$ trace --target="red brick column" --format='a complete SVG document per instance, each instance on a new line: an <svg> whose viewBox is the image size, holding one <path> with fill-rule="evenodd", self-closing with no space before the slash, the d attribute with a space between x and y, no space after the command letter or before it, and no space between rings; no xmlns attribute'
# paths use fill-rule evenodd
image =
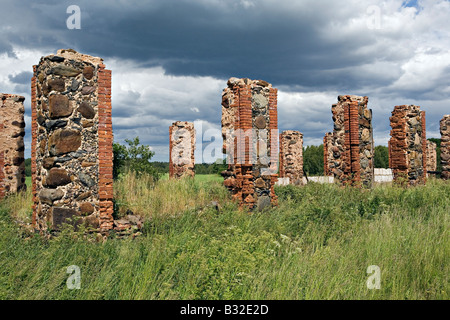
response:
<svg viewBox="0 0 450 320"><path fill-rule="evenodd" d="M0 200L1 200L5 197L5 193L4 182L3 182L5 177L4 172L4 153L2 152L0 152ZM1 133L1 129L0 131Z"/></svg>
<svg viewBox="0 0 450 320"><path fill-rule="evenodd" d="M31 164L32 186L32 198L33 202L32 209L32 225L36 227L36 216L38 207L37 190L36 182L37 174L36 158L37 136L38 125L37 122L37 110L36 87L37 89L36 80L36 73L37 67L35 64L33 67L33 76L31 80L31 133L32 137L31 146Z"/></svg>
<svg viewBox="0 0 450 320"><path fill-rule="evenodd" d="M440 122L441 144L441 158L442 170L441 177L446 180L450 180L450 115L444 115Z"/></svg>
<svg viewBox="0 0 450 320"><path fill-rule="evenodd" d="M99 150L99 189L100 211L100 230L105 231L113 228L113 199L114 195L113 186L113 145L111 93L111 79L112 77L111 70L106 70L104 65L100 64L98 72L98 109L99 123L98 128Z"/></svg>

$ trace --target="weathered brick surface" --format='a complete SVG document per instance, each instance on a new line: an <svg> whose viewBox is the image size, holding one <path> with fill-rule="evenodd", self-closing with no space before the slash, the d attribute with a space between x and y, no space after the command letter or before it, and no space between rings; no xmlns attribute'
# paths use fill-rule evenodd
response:
<svg viewBox="0 0 450 320"><path fill-rule="evenodd" d="M185 176L194 177L195 175L195 160L194 156L195 148L195 131L194 124L188 122L178 121L173 123L169 130L170 141L169 144L169 178L180 178Z"/></svg>
<svg viewBox="0 0 450 320"><path fill-rule="evenodd" d="M25 178L25 172L24 153L25 147L23 138L25 134L24 107L23 103L25 99L22 95L4 94L0 93L0 150L3 154L3 177L1 181L4 195L13 193L26 189Z"/></svg>
<svg viewBox="0 0 450 320"><path fill-rule="evenodd" d="M262 209L269 205L277 205L277 198L275 194L274 185L277 180L278 148L277 90L265 81L245 79L229 78L228 86L222 93L222 121L223 151L227 156L228 169L222 173L225 179L224 184L231 192L240 205L253 209Z"/></svg>
<svg viewBox="0 0 450 320"><path fill-rule="evenodd" d="M40 230L45 230L49 227L57 230L67 218L79 218L78 222L102 231L113 229L113 155L112 148L113 140L111 116L111 71L105 69L102 59L78 53L72 50L59 50L56 55L42 57L38 65L33 68L34 74L32 81L32 181L33 207L33 225Z"/></svg>
<svg viewBox="0 0 450 320"><path fill-rule="evenodd" d="M427 164L426 155L427 142L426 138L425 121L425 112L420 110L420 107L412 105L403 105L395 107L390 118L391 128L391 138L389 141L389 164L394 174L394 181L400 182L407 181L411 185L421 184L426 182L426 168Z"/></svg>
<svg viewBox="0 0 450 320"><path fill-rule="evenodd" d="M303 134L297 131L289 130L281 133L279 142L280 146L280 165L279 174L280 178L289 178L290 184L298 185L302 185L303 181L302 179L304 175L303 172Z"/></svg>
<svg viewBox="0 0 450 320"><path fill-rule="evenodd" d="M442 171L441 176L443 179L450 180L450 115L445 115L440 122L441 144L441 157Z"/></svg>
<svg viewBox="0 0 450 320"><path fill-rule="evenodd" d="M427 172L434 171L436 171L437 167L437 158L436 143L428 140L426 141L427 145L426 152Z"/></svg>
<svg viewBox="0 0 450 320"><path fill-rule="evenodd" d="M336 179L345 185L347 184L357 186L371 187L374 179L374 172L373 159L374 151L372 121L372 114L371 110L367 108L368 97L363 97L351 95L338 96L338 103L332 106L332 110L334 125L331 147L327 144L326 151L326 158L325 171L333 174ZM324 139L331 139L328 136Z"/></svg>

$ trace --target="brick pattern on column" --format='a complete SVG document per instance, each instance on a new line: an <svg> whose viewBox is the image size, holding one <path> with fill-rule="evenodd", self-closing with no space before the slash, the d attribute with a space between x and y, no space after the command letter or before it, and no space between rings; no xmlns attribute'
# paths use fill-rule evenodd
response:
<svg viewBox="0 0 450 320"><path fill-rule="evenodd" d="M371 110L367 108L368 101L368 97L363 97L351 95L338 96L338 103L333 105L332 109L334 128L331 138L327 135L324 139L324 170L326 174L333 174L337 181L344 185L349 185L371 187L374 180L374 170L373 161L374 151L372 121L372 114ZM327 139L331 139L331 146L327 143Z"/></svg>
<svg viewBox="0 0 450 320"><path fill-rule="evenodd" d="M195 160L194 156L195 148L195 129L193 123L181 121L178 121L173 123L169 130L169 135L170 139L169 146L169 178L195 177Z"/></svg>
<svg viewBox="0 0 450 320"><path fill-rule="evenodd" d="M3 186L5 195L15 193L26 189L25 178L25 171L24 152L25 148L24 141L25 130L24 111L24 97L19 95L0 93L0 152L3 152L4 159L3 176Z"/></svg>
<svg viewBox="0 0 450 320"><path fill-rule="evenodd" d="M0 151L0 202L5 196L5 192L4 177L5 179L4 170L4 155L3 151ZM1 129L0 131L1 133Z"/></svg>
<svg viewBox="0 0 450 320"><path fill-rule="evenodd" d="M442 168L441 177L446 180L450 180L450 115L445 115L440 122L441 144L441 162Z"/></svg>
<svg viewBox="0 0 450 320"><path fill-rule="evenodd" d="M106 231L113 228L113 199L114 195L113 186L113 142L112 119L111 90L112 71L105 69L105 64L100 64L98 67L98 150L98 163L99 167L98 171L99 197L100 214L99 218L100 228L101 231Z"/></svg>
<svg viewBox="0 0 450 320"><path fill-rule="evenodd" d="M262 209L270 205L277 205L278 201L275 193L274 186L278 178L278 130L277 107L277 89L271 87L270 83L260 80L230 78L227 88L223 90L222 101L222 120L223 150L226 155L228 169L221 174L225 177L224 184L231 192L233 199L237 200L241 206L251 209Z"/></svg>
<svg viewBox="0 0 450 320"><path fill-rule="evenodd" d="M391 138L389 141L389 159L390 167L393 171L394 175L394 180L398 183L408 182L409 185L424 184L426 181L426 139L425 116L425 111L420 111L420 107L412 105L404 105L400 106L395 106L390 118L391 128Z"/></svg>
<svg viewBox="0 0 450 320"><path fill-rule="evenodd" d="M43 56L38 65L33 67L34 75L32 79L31 97L32 119L32 164L33 224L36 229L43 231L60 229L63 223L70 223L77 227L80 223L95 230L105 232L114 228L113 215L113 140L111 114L111 70L106 70L102 59L78 53L71 49L58 51L56 55Z"/></svg>
<svg viewBox="0 0 450 320"><path fill-rule="evenodd" d="M303 185L303 134L298 131L289 130L283 131L280 135L280 167L279 176L282 178L289 178L290 184L299 185Z"/></svg>

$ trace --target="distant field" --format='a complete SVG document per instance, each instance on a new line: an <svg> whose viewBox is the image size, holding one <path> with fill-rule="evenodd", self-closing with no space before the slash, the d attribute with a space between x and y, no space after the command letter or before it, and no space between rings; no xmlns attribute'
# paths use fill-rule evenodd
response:
<svg viewBox="0 0 450 320"><path fill-rule="evenodd" d="M237 207L217 176L198 176L194 179L152 181L141 176L128 175L115 184L117 215L125 214L130 210L146 218L141 236L134 239L118 239L112 234L105 243L95 242L95 235L86 237L68 230L58 237L51 239L37 236L31 237L15 224L14 220L31 221L31 188L25 193L8 197L0 203L0 299L269 299L273 300L286 299L449 299L450 249L450 182L430 179L428 185L405 189L389 185L378 185L372 190L341 188L332 184L309 184L303 187L288 186L276 188L280 206L261 212L250 213ZM78 265L81 271L81 290L69 290L66 285L69 265ZM367 288L368 266L377 266L380 270L380 290ZM219 212L211 202L219 205Z"/></svg>

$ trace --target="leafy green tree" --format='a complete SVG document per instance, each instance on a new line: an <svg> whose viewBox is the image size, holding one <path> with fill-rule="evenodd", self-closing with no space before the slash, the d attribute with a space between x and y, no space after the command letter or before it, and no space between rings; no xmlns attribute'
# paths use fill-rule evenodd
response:
<svg viewBox="0 0 450 320"><path fill-rule="evenodd" d="M316 175L323 175L324 169L324 157L323 144L319 146L307 146L303 151L304 170L309 176Z"/></svg>
<svg viewBox="0 0 450 320"><path fill-rule="evenodd" d="M389 166L389 154L388 147L379 145L375 147L374 152L374 167L377 168L388 168Z"/></svg>
<svg viewBox="0 0 450 320"><path fill-rule="evenodd" d="M132 140L126 139L127 146L116 143L113 144L114 159L113 172L114 178L116 178L122 173L133 171L140 174L143 173L151 175L156 181L160 178L160 172L150 163L150 159L154 156L155 152L151 151L149 146L140 144L139 136Z"/></svg>

